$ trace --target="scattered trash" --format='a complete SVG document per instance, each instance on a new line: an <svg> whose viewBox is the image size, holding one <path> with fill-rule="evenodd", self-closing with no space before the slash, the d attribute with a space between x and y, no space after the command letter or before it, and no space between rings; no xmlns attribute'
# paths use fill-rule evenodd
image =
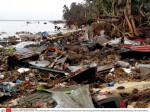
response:
<svg viewBox="0 0 150 112"><path fill-rule="evenodd" d="M121 68L127 73L131 73L132 71L129 67L128 69L126 68Z"/></svg>
<svg viewBox="0 0 150 112"><path fill-rule="evenodd" d="M115 39L110 41L104 44L107 44L111 46L115 46L119 44L121 42L121 38L117 38Z"/></svg>
<svg viewBox="0 0 150 112"><path fill-rule="evenodd" d="M26 84L30 84L30 80L29 77L25 77L25 82Z"/></svg>
<svg viewBox="0 0 150 112"><path fill-rule="evenodd" d="M17 84L15 84L11 82L4 82L0 85L0 89L4 90L2 91L11 92L17 92L19 90L12 88Z"/></svg>
<svg viewBox="0 0 150 112"><path fill-rule="evenodd" d="M128 68L129 66L130 68L130 64L126 62L120 61L119 62L118 60L117 65Z"/></svg>
<svg viewBox="0 0 150 112"><path fill-rule="evenodd" d="M85 81L90 82L93 78L94 76L95 78L96 72L96 68L94 67L89 68L81 67L80 68L76 70L74 69L75 70L72 75L72 72L71 75L67 75L67 76L63 78L59 78L61 79L56 83L60 83L68 80L72 80L78 82L76 83L81 83Z"/></svg>
<svg viewBox="0 0 150 112"><path fill-rule="evenodd" d="M107 85L111 87L114 86L114 82L111 82Z"/></svg>
<svg viewBox="0 0 150 112"><path fill-rule="evenodd" d="M93 37L92 31L90 26L86 26L86 30L76 30L73 32L64 34L60 32L60 33L54 35L50 35L46 32L39 32L40 38L30 38L26 35L21 37L19 41L15 41L12 46L12 42L8 44L8 43L0 47L0 82L0 98L3 100L0 100L0 107L6 107L8 104L10 108L14 107L35 108L126 108L127 106L124 100L120 96L115 93L101 93L101 88L107 87L111 89L119 83L126 81L149 81L150 67L149 62L150 64L149 58L150 54L149 50L150 46L145 44L147 43L143 40L141 43L141 39L134 39L130 40L123 37L112 39L108 36L103 33L107 30L100 30L100 36ZM120 91L126 90L125 86L119 86L115 88ZM11 105L10 101L17 98L18 99L15 105ZM137 94L140 96L141 94L135 90L133 94ZM133 101L137 98L134 96ZM99 91L92 91L97 89ZM145 99L144 95L142 98ZM141 44L144 42L144 45ZM136 64L141 63L143 64Z"/></svg>
<svg viewBox="0 0 150 112"><path fill-rule="evenodd" d="M25 68L19 68L17 71L20 73L24 73L30 70L31 69Z"/></svg>
<svg viewBox="0 0 150 112"><path fill-rule="evenodd" d="M28 41L26 42L22 42L16 45L15 48L18 49L22 49L26 47L26 46L35 45L39 45L39 42Z"/></svg>
<svg viewBox="0 0 150 112"><path fill-rule="evenodd" d="M100 66L98 67L97 70L98 73L109 73L110 72L113 67L114 69L114 64L106 64L108 65Z"/></svg>
<svg viewBox="0 0 150 112"><path fill-rule="evenodd" d="M30 64L27 62L23 62L12 57L8 57L8 63L9 69L12 68L14 68L16 66L29 68L34 69L42 70L56 73L63 74L64 76L64 71L60 70L51 69L42 67L35 66Z"/></svg>
<svg viewBox="0 0 150 112"><path fill-rule="evenodd" d="M124 59L127 58L144 59L149 58L150 56L150 46L148 45L140 46L136 46L132 45L134 46L130 46L126 48L122 49L121 53L120 53L122 58Z"/></svg>
<svg viewBox="0 0 150 112"><path fill-rule="evenodd" d="M92 97L94 101L95 107L98 108L127 108L127 104L124 104L126 103L122 100L121 96L115 93L116 94L112 93L102 93L100 94L94 94Z"/></svg>
<svg viewBox="0 0 150 112"><path fill-rule="evenodd" d="M94 40L102 46L105 46L107 42L108 42L110 41L103 37L95 37L95 39Z"/></svg>
<svg viewBox="0 0 150 112"><path fill-rule="evenodd" d="M129 59L130 62L133 62L135 60L133 59Z"/></svg>
<svg viewBox="0 0 150 112"><path fill-rule="evenodd" d="M5 76L1 74L0 73L0 78L1 80L4 79Z"/></svg>
<svg viewBox="0 0 150 112"><path fill-rule="evenodd" d="M41 61L33 61L29 62L30 64L40 67L45 67L49 65L50 64L49 61L43 61L45 60Z"/></svg>
<svg viewBox="0 0 150 112"><path fill-rule="evenodd" d="M22 83L22 81L20 80L16 80L16 84L21 85Z"/></svg>
<svg viewBox="0 0 150 112"><path fill-rule="evenodd" d="M138 67L139 68L141 73L144 74L150 74L150 64L139 64Z"/></svg>
<svg viewBox="0 0 150 112"><path fill-rule="evenodd" d="M140 45L141 43L137 41L133 41L126 38L124 38L124 44L131 45Z"/></svg>

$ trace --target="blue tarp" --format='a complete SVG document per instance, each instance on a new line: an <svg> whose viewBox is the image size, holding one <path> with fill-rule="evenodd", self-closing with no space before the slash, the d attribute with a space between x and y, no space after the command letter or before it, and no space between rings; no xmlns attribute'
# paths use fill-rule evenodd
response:
<svg viewBox="0 0 150 112"><path fill-rule="evenodd" d="M48 35L48 33L46 32L42 32L41 35Z"/></svg>

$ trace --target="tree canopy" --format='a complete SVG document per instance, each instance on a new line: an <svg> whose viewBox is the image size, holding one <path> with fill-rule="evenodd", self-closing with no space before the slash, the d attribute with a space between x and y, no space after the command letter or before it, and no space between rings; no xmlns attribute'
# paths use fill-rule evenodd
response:
<svg viewBox="0 0 150 112"><path fill-rule="evenodd" d="M126 6L126 4L127 0L83 0L86 2L82 3L78 3L78 4L74 2L68 8L65 4L64 6L63 13L63 18L68 21L67 22L71 24L75 24L79 25L87 23L89 20L93 19L94 16L99 16L99 14L101 14L109 16L118 16L119 12L119 11L123 10ZM131 9L132 15L137 15L142 14L140 15L144 16L148 17L150 14L150 0L131 0Z"/></svg>

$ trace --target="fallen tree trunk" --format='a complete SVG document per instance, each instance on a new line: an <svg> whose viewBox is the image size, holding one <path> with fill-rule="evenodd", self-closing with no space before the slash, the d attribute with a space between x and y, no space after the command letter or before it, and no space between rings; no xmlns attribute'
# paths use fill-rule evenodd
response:
<svg viewBox="0 0 150 112"><path fill-rule="evenodd" d="M124 11L125 18L129 27L130 32L132 37L134 36L134 34L132 26L130 21L127 15L126 8Z"/></svg>
<svg viewBox="0 0 150 112"><path fill-rule="evenodd" d="M131 16L131 22L133 27L134 33L136 36L140 36L139 35L136 28L135 23L133 16Z"/></svg>

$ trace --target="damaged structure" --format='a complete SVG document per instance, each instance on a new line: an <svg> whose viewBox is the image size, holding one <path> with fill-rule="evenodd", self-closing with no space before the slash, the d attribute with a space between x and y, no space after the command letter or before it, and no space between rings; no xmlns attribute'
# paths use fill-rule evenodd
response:
<svg viewBox="0 0 150 112"><path fill-rule="evenodd" d="M131 103L131 99L127 102L128 99L123 97L123 94L116 92L101 92L101 88L102 89L106 87L112 88L116 84L124 82L141 81L149 81L150 75L149 67L150 59L150 48L148 44L141 45L142 42L138 40L133 40L125 39L124 43L122 43L120 38L114 40L109 38L109 36L96 36L89 39L85 37L86 39L81 39L85 32L81 30L73 32L69 35L64 34L64 36L58 38L52 39L47 39L40 42L21 42L13 46L7 46L10 48L1 48L0 79L0 107L25 107L48 108L127 108L128 102ZM119 87L119 89L127 89L124 87Z"/></svg>

